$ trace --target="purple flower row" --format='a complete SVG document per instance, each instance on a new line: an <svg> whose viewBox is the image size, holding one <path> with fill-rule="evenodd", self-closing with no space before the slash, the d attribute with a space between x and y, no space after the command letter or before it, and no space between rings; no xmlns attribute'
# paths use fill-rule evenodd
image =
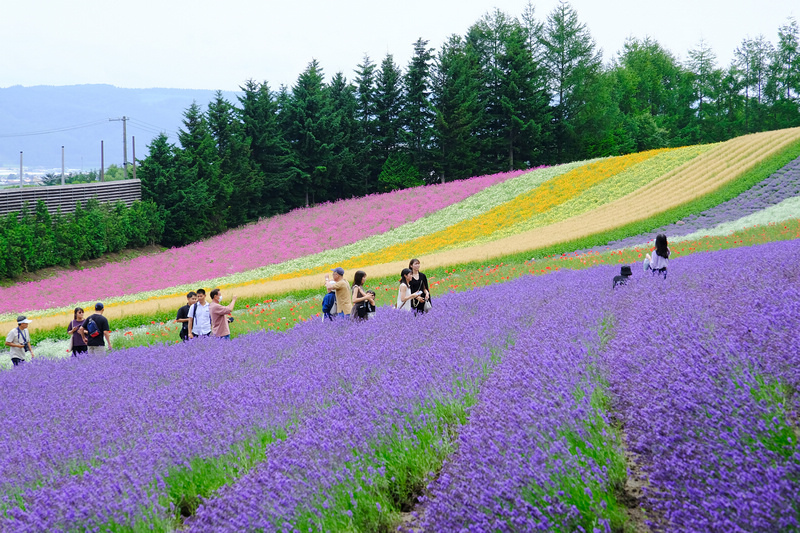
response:
<svg viewBox="0 0 800 533"><path fill-rule="evenodd" d="M380 313L376 321L350 330L360 339L369 339L362 349L379 359L392 361L393 368L327 411L304 419L302 427L287 440L276 443L268 449L266 461L253 471L202 504L190 522L190 531L270 531L296 528L298 520L310 517L315 529L327 530L325 514L341 517L340 524L348 524L354 509L336 507L333 496L340 485L353 486L357 479L363 491L383 482L387 466L384 459L376 456L375 450L390 441L408 441L408 449L417 446L415 431L432 421L424 412L433 405L463 402L470 389L468 384L478 382L492 359L492 353L506 343L528 310L504 304L514 293L514 287L510 284L486 291L489 298L480 310L474 306L474 293L448 294L438 299L434 313L418 318L394 312ZM352 493L350 507L366 505L356 493ZM388 343L379 342L380 338L393 330L399 331Z"/></svg>
<svg viewBox="0 0 800 533"><path fill-rule="evenodd" d="M513 348L506 351L498 368L486 381L466 426L461 429L457 442L458 451L444 467L438 479L429 486L429 496L424 499L421 527L426 531L571 531L596 524L611 528L606 509L607 503L601 494L610 490L609 470L613 467L611 458L594 458L589 432L589 422L598 421L603 428L611 429L601 412L590 403L598 387L592 371L592 354L599 350L603 303L597 296L602 289L607 290L606 279L594 281L584 272L561 272L557 283L537 278L518 283L516 287L526 306L532 297L546 302L546 307L533 314L531 325L518 333ZM612 456L620 457L621 453L611 431L601 436L602 447L610 449Z"/></svg>
<svg viewBox="0 0 800 533"><path fill-rule="evenodd" d="M285 428L316 410L323 410L387 369L391 361L371 358L367 363L351 356L348 330L313 321L285 333L259 332L227 342L212 339L173 346L158 346L114 352L107 357L31 364L17 372L0 372L0 388L12 399L0 407L0 490L4 495L1 505L10 507L7 517L0 518L0 530L33 531L95 527L107 522L130 525L142 517L145 508L165 517L168 510L159 502L164 493L162 480L173 467L188 466L192 458L212 458L224 454L259 431ZM25 511L16 507L12 497L19 494L25 503ZM383 342L402 340L388 332Z"/></svg>
<svg viewBox="0 0 800 533"><path fill-rule="evenodd" d="M331 505L326 495L361 470L367 483L380 477L381 459L371 454L378 442L411 437L424 420L418 414L433 402L461 402L470 391L454 383L479 383L497 347L513 342L485 383L458 440L458 451L431 487L423 518L427 530L569 528L594 518L607 527L605 503L591 488L609 489L611 467L592 451L590 426L604 415L591 400L597 394L596 371L608 381L616 416L623 421L627 440L650 484L646 506L664 519L653 527L678 530L772 530L796 527L800 451L787 420L796 419L797 402L782 387L800 388L800 263L800 240L689 256L671 262L668 280L635 274L626 288L608 289L616 267L606 266L521 280L438 298L434 313L416 318L387 310L364 324L304 323L285 333L254 333L226 343L213 341L127 350L99 359L40 363L0 374L0 389L7 400L0 407L0 502L0 530L28 531L102 528L108 522L130 527L138 522L164 520L170 510L163 504L168 471L195 458L217 458L258 431L291 426L288 438L268 446L265 461L205 502L187 526L195 530L274 530ZM597 334L602 321L613 325L611 341L604 345ZM584 493L559 492L573 478ZM617 442L609 433L599 444L614 451Z"/></svg>
<svg viewBox="0 0 800 533"><path fill-rule="evenodd" d="M581 430L581 423L599 415L585 402L592 388L592 366L609 384L614 417L621 420L629 448L637 455L634 467L642 469L648 488L644 503L656 531L773 531L798 529L800 482L800 449L791 420L797 420L798 398L790 396L800 385L800 266L795 259L800 251L800 241L791 241L690 256L672 263L668 280L636 273L627 286L610 291L607 284L617 268L605 266L579 272L559 272L554 279L541 278L533 294L549 300L548 317L533 322L531 331L520 332L513 348L507 351L499 368L487 379L467 425L460 430L456 453L445 465L422 506L421 528L426 531L575 530L595 518L598 527L609 528L604 504L590 486L609 487L609 464L587 459L587 450L568 450L564 436ZM613 327L605 333L611 339L598 351L591 333L601 318ZM586 487L589 503L558 485L565 476ZM570 393L583 383L584 393L576 402ZM550 284L557 284L564 297L553 299ZM518 291L526 305L531 291ZM606 442L612 455L616 443Z"/></svg>
<svg viewBox="0 0 800 533"><path fill-rule="evenodd" d="M687 235L698 231L712 228L720 224L737 220L794 197L800 196L800 158L797 158L761 182L732 199L697 214L690 215L674 223L663 226L646 233L611 242L606 245L576 252L576 253L597 252L634 247L654 240L657 235L662 233L671 236Z"/></svg>
<svg viewBox="0 0 800 533"><path fill-rule="evenodd" d="M616 334L603 356L610 386L626 432L629 448L639 455L639 462L649 481L647 505L664 520L654 522L653 528L675 531L783 531L799 529L800 457L796 428L798 401L789 391L800 389L800 266L796 259L800 249L800 240L688 256L670 265L670 279L663 283L635 283L615 295Z"/></svg>
<svg viewBox="0 0 800 533"><path fill-rule="evenodd" d="M6 515L0 517L0 530L32 531L101 527L108 522L130 527L139 521L168 516L164 500L166 476L176 466L188 467L191 459L218 457L260 430L279 429L292 425L289 438L268 448L266 472L276 465L288 469L284 478L269 476L270 483L284 482L274 509L254 507L245 517L267 522L290 511L322 485L290 477L298 472L323 476L337 471L329 467L349 456L354 442L363 447L370 435L390 433L392 424L414 413L423 402L462 395L465 391L452 385L456 379L477 380L490 360L492 348L504 344L512 319L487 326L482 314L476 314L468 294L446 296L437 301L437 313L420 319L386 310L376 320L348 326L311 321L284 333L255 333L227 342L208 340L173 346L159 346L115 352L106 358L42 363L0 374L0 390L16 400L0 407L0 483ZM201 524L215 516L209 507L196 523ZM247 478L259 487L261 468ZM24 502L24 511L14 501L18 495ZM509 306L506 316L519 311Z"/></svg>

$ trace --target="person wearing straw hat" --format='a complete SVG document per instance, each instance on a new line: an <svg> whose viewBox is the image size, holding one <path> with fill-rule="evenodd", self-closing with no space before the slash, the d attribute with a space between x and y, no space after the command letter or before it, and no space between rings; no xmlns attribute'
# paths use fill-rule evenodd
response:
<svg viewBox="0 0 800 533"><path fill-rule="evenodd" d="M28 326L32 321L23 315L17 316L17 327L12 329L7 335L5 345L10 348L11 361L15 367L28 360L27 355L29 352L31 358L35 357L30 342L30 333L28 330Z"/></svg>

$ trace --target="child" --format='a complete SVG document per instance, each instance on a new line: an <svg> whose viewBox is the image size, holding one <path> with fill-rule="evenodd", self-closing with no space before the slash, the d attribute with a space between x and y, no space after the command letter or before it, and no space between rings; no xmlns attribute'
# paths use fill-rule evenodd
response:
<svg viewBox="0 0 800 533"><path fill-rule="evenodd" d="M336 313L336 299L335 290L330 289L323 299L322 304L323 322L326 318L332 321L334 316Z"/></svg>
<svg viewBox="0 0 800 533"><path fill-rule="evenodd" d="M371 302L375 302L376 295L375 291L370 289L366 291L367 294L372 296L372 300L368 302L368 306L367 319L375 318L376 310L376 305Z"/></svg>
<svg viewBox="0 0 800 533"><path fill-rule="evenodd" d="M612 288L622 285L626 285L629 277L633 274L632 273L630 266L626 265L621 267L620 275L613 277L613 284Z"/></svg>

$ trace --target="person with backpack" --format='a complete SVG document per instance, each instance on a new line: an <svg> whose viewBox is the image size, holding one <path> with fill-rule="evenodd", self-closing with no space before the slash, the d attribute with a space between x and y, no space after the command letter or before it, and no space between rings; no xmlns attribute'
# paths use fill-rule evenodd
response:
<svg viewBox="0 0 800 533"><path fill-rule="evenodd" d="M188 320L188 338L192 339L196 337L210 336L212 331L211 317L210 312L210 304L206 299L206 292L203 288L199 288L196 292L197 301L191 305L187 316Z"/></svg>
<svg viewBox="0 0 800 533"><path fill-rule="evenodd" d="M106 353L106 350L111 350L112 346L110 338L110 329L108 321L103 315L104 311L104 305L100 302L95 303L95 313L86 318L78 332L87 339L88 351L89 355L101 355Z"/></svg>
<svg viewBox="0 0 800 533"><path fill-rule="evenodd" d="M11 359L13 366L18 366L28 360L27 355L29 352L31 358L35 357L30 342L30 333L28 330L28 326L32 321L23 315L17 316L17 327L12 329L7 335L5 345L10 348Z"/></svg>
<svg viewBox="0 0 800 533"><path fill-rule="evenodd" d="M323 322L326 318L332 321L336 312L336 295L334 289L329 289L327 293L323 299L322 304Z"/></svg>
<svg viewBox="0 0 800 533"><path fill-rule="evenodd" d="M349 318L352 310L352 298L350 285L344 278L345 271L341 267L337 267L332 270L332 281L327 274L325 277L325 285L328 290L333 290L336 296L337 316Z"/></svg>
<svg viewBox="0 0 800 533"><path fill-rule="evenodd" d="M180 339L185 343L189 338L189 323L190 319L188 317L189 311L192 305L197 301L197 297L195 291L191 291L186 295L187 299L187 304L181 307L178 311L176 317L176 322L181 323L181 328L179 334Z"/></svg>

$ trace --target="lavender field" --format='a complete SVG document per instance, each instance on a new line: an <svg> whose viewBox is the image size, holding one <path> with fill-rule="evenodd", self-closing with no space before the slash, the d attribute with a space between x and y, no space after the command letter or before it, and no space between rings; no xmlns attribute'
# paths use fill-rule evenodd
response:
<svg viewBox="0 0 800 533"><path fill-rule="evenodd" d="M200 341L191 344L121 350L103 359L45 361L0 374L0 478L0 531L152 530L231 531L564 531L782 531L800 530L800 460L797 389L800 384L800 240L688 256L671 261L668 280L646 276L636 267L628 286L610 289L617 265L531 277L437 298L432 313L416 318L383 307L373 322L346 324L307 321L286 332L255 332L230 342ZM643 494L630 492L632 482L643 487Z"/></svg>

